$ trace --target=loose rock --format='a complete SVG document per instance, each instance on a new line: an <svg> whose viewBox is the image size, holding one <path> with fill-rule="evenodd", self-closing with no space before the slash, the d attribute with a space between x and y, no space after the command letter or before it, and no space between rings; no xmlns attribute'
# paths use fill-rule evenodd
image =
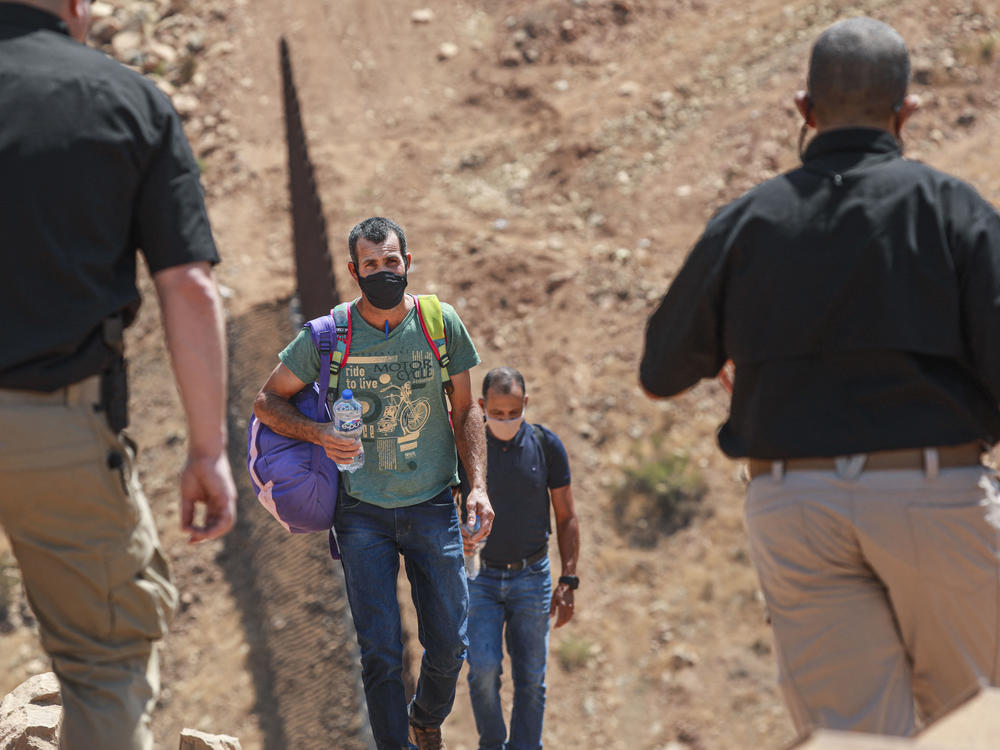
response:
<svg viewBox="0 0 1000 750"><path fill-rule="evenodd" d="M618 92L620 96L627 97L635 96L640 90L640 85L634 81L625 81L619 88Z"/></svg>
<svg viewBox="0 0 1000 750"><path fill-rule="evenodd" d="M447 60L453 58L458 54L459 50L458 46L451 42L445 42L440 45L437 55L439 60Z"/></svg>
<svg viewBox="0 0 1000 750"><path fill-rule="evenodd" d="M111 42L115 55L121 59L129 61L138 53L142 45L143 39L141 33L137 31L123 31L114 35Z"/></svg>
<svg viewBox="0 0 1000 750"><path fill-rule="evenodd" d="M242 750L240 743L237 738L226 735L213 735L190 729L185 729L181 731L179 750Z"/></svg>
<svg viewBox="0 0 1000 750"><path fill-rule="evenodd" d="M110 43L117 34L122 31L122 25L115 17L106 17L94 21L90 28L90 37L97 43L102 45Z"/></svg>
<svg viewBox="0 0 1000 750"><path fill-rule="evenodd" d="M174 96L172 101L175 108L178 113L182 118L186 118L190 116L197 110L199 103L198 98L190 94L181 93Z"/></svg>
<svg viewBox="0 0 1000 750"><path fill-rule="evenodd" d="M48 672L30 678L17 687L0 702L0 748L22 748L26 750L58 750L58 732L61 720L61 699L58 681L54 673Z"/></svg>

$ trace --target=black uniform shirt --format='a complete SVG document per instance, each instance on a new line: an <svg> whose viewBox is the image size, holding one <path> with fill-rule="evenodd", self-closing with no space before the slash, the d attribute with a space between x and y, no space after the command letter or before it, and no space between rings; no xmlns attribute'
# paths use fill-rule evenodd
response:
<svg viewBox="0 0 1000 750"><path fill-rule="evenodd" d="M20 4L0 3L0 344L0 388L52 390L102 371L110 356L100 331L103 319L123 310L130 320L140 302L135 280L137 248L141 248L151 273L188 262L218 260L203 201L197 165L169 99L150 80L70 38L64 24L54 15Z"/></svg>
<svg viewBox="0 0 1000 750"><path fill-rule="evenodd" d="M994 444L1000 436L1000 216L967 183L905 158L890 133L871 129L844 129L818 134L807 149L802 167L760 185L720 210L711 220L648 324L640 377L645 388L656 395L673 395L718 372L727 359L735 360L736 374L730 416L719 432L720 447L730 456L766 458L821 456L960 443L978 438Z"/></svg>

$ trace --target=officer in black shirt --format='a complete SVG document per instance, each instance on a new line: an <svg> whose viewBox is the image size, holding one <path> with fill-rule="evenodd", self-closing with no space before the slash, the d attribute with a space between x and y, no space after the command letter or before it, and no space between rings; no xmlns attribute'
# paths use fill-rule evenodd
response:
<svg viewBox="0 0 1000 750"><path fill-rule="evenodd" d="M226 364L221 309L210 268L218 259L203 202L197 166L169 100L150 81L83 44L90 22L90 0L24 0L0 3L0 215L0 277L5 280L0 309L0 522L10 539L46 648L60 681L64 710L60 748L114 750L153 747L148 718L159 688L154 643L162 636L176 599L149 507L137 483L133 444L121 431L127 420L122 332L137 311L136 248L141 248L161 304L163 326L188 424L189 456L181 480L181 519L193 542L221 536L234 524L235 490L225 451ZM204 524L195 522L197 505L203 505Z"/></svg>
<svg viewBox="0 0 1000 750"><path fill-rule="evenodd" d="M782 688L799 731L817 726L906 735L923 719L936 717L983 682L995 682L1000 612L997 547L1000 495L991 472L979 464L982 453L1000 437L1000 215L966 183L902 157L900 130L919 102L906 94L910 65L905 43L893 29L872 19L858 18L837 23L821 35L812 49L808 86L795 100L807 126L819 131L803 154L803 166L767 182L724 207L713 217L648 324L639 380L652 397L669 397L718 372L729 359L735 364L730 416L718 435L724 453L750 459L747 516L753 555L774 627Z"/></svg>

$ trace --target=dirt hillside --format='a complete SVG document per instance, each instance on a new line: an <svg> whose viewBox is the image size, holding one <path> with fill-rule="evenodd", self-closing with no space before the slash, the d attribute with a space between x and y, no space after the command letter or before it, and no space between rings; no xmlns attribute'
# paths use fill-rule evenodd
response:
<svg viewBox="0 0 1000 750"><path fill-rule="evenodd" d="M414 258L409 288L436 293L457 306L483 358L474 383L492 366L509 363L524 372L531 397L529 419L552 427L569 449L583 540L576 618L551 638L545 745L556 750L581 746L627 750L780 748L794 737L776 689L770 638L743 534L741 467L720 455L713 438L727 401L716 383L704 383L674 402L652 404L637 392L636 373L645 321L711 212L749 187L796 164L799 124L791 94L803 86L808 48L818 32L839 18L864 13L892 23L907 39L914 62L914 90L925 103L905 131L907 154L969 180L994 204L1000 203L1000 175L995 168L1000 118L1000 3L993 0L882 1L722 0L422 0L297 0L293 3L172 2L199 20L206 51L185 91L196 98L185 123L202 163L211 216L224 262L218 269L234 339L233 456L238 473L248 395L273 367L294 291L278 58L279 36L289 43L338 275L346 289L346 234L358 220L377 213L394 217L405 227ZM238 735L245 749L355 747L357 716L335 725L352 736L278 736L262 717L284 689L306 704L329 675L322 666L351 647L341 606L323 599L287 603L289 610L317 612L309 649L327 639L332 653L317 656L309 681L277 686L252 658L258 640L286 627L282 613L248 602L240 571L226 561L259 537L245 536L190 549L177 531L176 476L182 462L184 429L159 337L152 293L130 338L135 434L144 449L139 464L185 599L163 657L165 698L156 720L160 747L173 747L180 726ZM16 605L0 637L0 695L44 666L27 613ZM660 488L698 497L690 524L678 530L659 502L638 491L620 492L629 477L641 474ZM477 745L464 679L444 734L452 750L473 750ZM315 570L335 592L339 567L317 560ZM303 542L303 558L322 559L323 538ZM240 505L245 518L263 512L245 492ZM353 690L357 674L334 680L333 692ZM356 709L346 696L327 711L349 714Z"/></svg>

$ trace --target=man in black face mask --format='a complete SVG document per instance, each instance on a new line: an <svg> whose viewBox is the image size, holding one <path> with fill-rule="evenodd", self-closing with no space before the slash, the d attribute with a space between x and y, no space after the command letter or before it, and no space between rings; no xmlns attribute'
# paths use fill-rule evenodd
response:
<svg viewBox="0 0 1000 750"><path fill-rule="evenodd" d="M647 328L640 383L654 397L672 396L717 373L729 358L735 363L730 416L717 435L725 454L750 459L746 509L752 554L773 625L781 685L795 724L802 734L815 727L904 735L949 709L984 683L1000 683L996 655L1000 647L997 538L1000 527L1000 490L993 472L980 464L980 454L1000 437L1000 215L965 182L903 158L898 135L919 102L907 94L909 59L904 41L892 28L871 18L852 18L826 29L813 46L806 91L795 97L806 126L817 128L800 167L761 185L719 210L683 265Z"/></svg>
<svg viewBox="0 0 1000 750"><path fill-rule="evenodd" d="M467 495L469 518L482 521L476 541L488 536L494 515L486 493L485 458L486 452L482 410L473 398L469 369L481 361L464 326L452 306L441 303L450 378L451 424L442 385L442 369L429 346L413 296L405 294L410 258L403 229L389 219L374 216L358 224L349 235L350 271L363 293L351 306L351 341L348 357L332 389L350 388L364 406L364 465L355 473L341 473L341 492L334 523L361 654L368 710L378 750L443 748L440 727L452 707L457 680L467 649L468 590L464 570L463 547L451 487L458 483L456 450L472 486ZM280 433L322 445L335 462L348 465L359 450L358 442L336 436L331 426L306 419L288 400L320 375L320 355L306 329L279 355L281 360L261 390L254 408L259 420ZM402 679L401 624L395 585L401 552L413 592L424 652L416 695L407 707Z"/></svg>

